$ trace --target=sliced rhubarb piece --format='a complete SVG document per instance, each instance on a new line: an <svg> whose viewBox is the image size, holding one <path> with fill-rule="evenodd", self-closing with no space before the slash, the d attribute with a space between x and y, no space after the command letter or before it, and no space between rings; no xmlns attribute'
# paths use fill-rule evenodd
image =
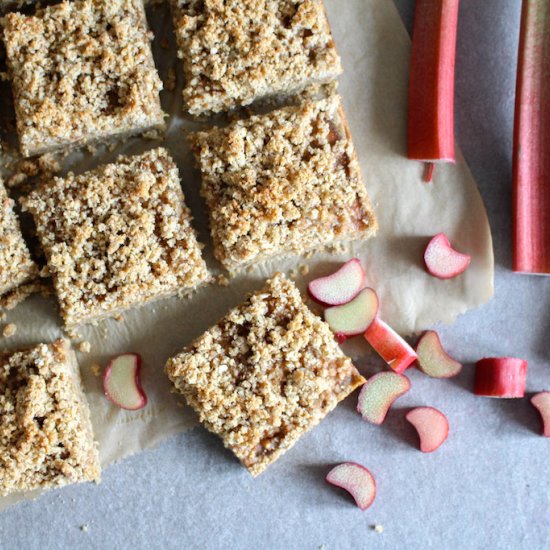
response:
<svg viewBox="0 0 550 550"><path fill-rule="evenodd" d="M410 381L406 376L392 372L382 372L375 375L368 379L361 391L359 397L357 410L362 416L364 420L374 424L382 424L390 408L396 399L406 393L410 388Z"/></svg>
<svg viewBox="0 0 550 550"><path fill-rule="evenodd" d="M463 254L453 249L447 236L443 233L439 233L431 239L424 253L424 259L426 267L429 273L434 276L443 279L448 279L456 277L465 271L471 263L471 256Z"/></svg>
<svg viewBox="0 0 550 550"><path fill-rule="evenodd" d="M550 391L543 391L533 396L530 401L540 414L541 418L543 424L542 435L546 437L550 437Z"/></svg>
<svg viewBox="0 0 550 550"><path fill-rule="evenodd" d="M394 371L400 374L412 365L416 361L417 357L416 353L410 345L386 323L377 317L366 330L364 335L366 339L373 348L386 362Z"/></svg>
<svg viewBox="0 0 550 550"><path fill-rule="evenodd" d="M376 483L374 477L368 469L357 463L351 462L345 462L333 468L325 478L328 483L348 491L354 499L357 505L361 510L365 510L371 506L376 496Z"/></svg>
<svg viewBox="0 0 550 550"><path fill-rule="evenodd" d="M141 362L141 358L138 354L132 353L126 353L113 358L105 370L103 376L103 386L105 395L109 400L122 409L131 410L137 410L146 406L147 402L147 397L142 387L140 379Z"/></svg>
<svg viewBox="0 0 550 550"><path fill-rule="evenodd" d="M365 272L359 259L353 258L347 262L333 274L313 280L309 283L308 288L309 294L317 301L323 304L334 306L346 304L355 298L364 287L365 279Z"/></svg>
<svg viewBox="0 0 550 550"><path fill-rule="evenodd" d="M326 321L336 336L339 342L341 343L350 337L362 334L367 330L377 315L379 303L376 292L370 288L365 288L350 302L340 306L335 306L325 309L324 316Z"/></svg>
<svg viewBox="0 0 550 550"><path fill-rule="evenodd" d="M437 332L431 330L424 332L418 342L416 348L416 353L418 357L418 363L419 369L430 377L439 378L448 378L456 376L462 370L462 364L450 357L443 347Z"/></svg>
<svg viewBox="0 0 550 550"><path fill-rule="evenodd" d="M524 398L527 372L527 362L521 359L506 357L502 358L484 358L476 363L474 390L475 395L500 398Z"/></svg>
<svg viewBox="0 0 550 550"><path fill-rule="evenodd" d="M455 162L454 131L454 92L456 41L459 0L416 0L412 45L409 90L408 133L408 158L429 163L424 177L425 181L431 181L434 167L433 163L442 162Z"/></svg>
<svg viewBox="0 0 550 550"><path fill-rule="evenodd" d="M415 428L418 433L420 440L420 449L422 452L429 453L438 449L447 438L449 431L449 425L446 416L438 410L432 407L417 407L407 413L406 418Z"/></svg>
<svg viewBox="0 0 550 550"><path fill-rule="evenodd" d="M550 137L550 3L542 0L524 0L521 19L516 93L513 166L513 270L518 272L550 274L550 152L548 147Z"/></svg>

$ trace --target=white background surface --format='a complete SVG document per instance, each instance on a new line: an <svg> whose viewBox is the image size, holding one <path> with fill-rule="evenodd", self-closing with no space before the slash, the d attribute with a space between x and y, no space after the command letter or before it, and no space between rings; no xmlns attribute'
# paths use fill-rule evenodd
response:
<svg viewBox="0 0 550 550"><path fill-rule="evenodd" d="M359 421L353 398L345 402L291 452L254 481L215 437L199 428L105 470L101 486L85 485L52 492L35 502L21 504L0 514L0 547L5 548L320 548L507 548L544 548L550 533L550 476L547 468L550 442L538 436L538 417L526 400L497 401L473 397L471 391L473 370L470 363L486 355L515 355L530 360L528 391L550 389L550 346L548 335L550 316L550 279L515 275L510 272L511 145L516 55L520 0L461 0L457 65L456 119L457 136L485 200L493 230L496 262L496 295L491 303L460 318L453 326L440 331L450 351L467 365L458 379L446 381L429 380L418 372L412 372L413 391L398 402L380 428ZM324 484L323 479L332 465L343 460L357 460L372 470L378 482L378 498L367 512L357 510L345 493ZM452 434L444 446L431 456L419 453L413 429L402 419L405 408L423 404L433 405L448 413ZM413 0L396 1L406 21L410 24ZM369 526L381 524L385 531L378 535Z"/></svg>

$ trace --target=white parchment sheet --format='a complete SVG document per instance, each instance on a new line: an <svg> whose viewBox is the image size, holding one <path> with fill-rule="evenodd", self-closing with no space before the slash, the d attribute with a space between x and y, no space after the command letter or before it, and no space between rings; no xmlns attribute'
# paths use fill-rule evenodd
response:
<svg viewBox="0 0 550 550"><path fill-rule="evenodd" d="M422 183L422 165L406 159L407 91L410 41L392 0L325 0L345 72L339 83L366 184L379 220L380 230L376 239L350 246L343 255L319 254L307 260L301 257L272 261L234 279L228 287L214 285L203 289L188 300L171 299L125 313L123 321L109 320L81 330L82 338L91 342L92 352L79 358L103 466L141 450L152 447L164 439L196 425L195 415L173 394L163 370L166 359L183 348L245 297L247 292L261 287L263 280L275 271L290 271L307 262L310 274L296 278L302 290L312 277L326 273L352 256L360 257L367 271L369 284L379 292L382 317L402 333L412 333L440 322L450 322L459 314L487 302L493 294L493 259L491 237L486 213L473 178L460 154L456 166L437 166L433 185ZM199 126L183 116L180 99L182 80L172 38L172 26L164 5L149 8L150 22L155 35L155 59L165 82L171 68L178 70L176 91L163 91L163 106L170 115L165 143L136 138L110 152L101 149L94 155L72 155L65 167L81 172L101 162L112 161L119 153L132 153L163 144L172 152L180 168L186 199L193 212L201 241L205 243L207 260L213 271L220 268L212 257L204 206L199 195L200 180L182 130ZM143 384L150 402L141 412L125 412L111 405L102 394L101 381L89 368L94 362L104 365L110 356L131 350L143 356ZM54 300L35 296L11 311L7 320L18 325L17 335L0 343L3 348L48 342L63 335ZM473 256L471 266L464 275L445 282L429 276L423 269L422 256L429 237L443 230L458 249ZM348 348L356 360L369 354L366 344L358 341ZM20 495L0 498L0 510L22 499ZM364 33L347 34L346 27L360 19Z"/></svg>

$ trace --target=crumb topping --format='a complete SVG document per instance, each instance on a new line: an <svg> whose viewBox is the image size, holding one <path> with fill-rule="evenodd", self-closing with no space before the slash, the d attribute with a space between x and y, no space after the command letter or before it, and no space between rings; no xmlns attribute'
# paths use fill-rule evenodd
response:
<svg viewBox="0 0 550 550"><path fill-rule="evenodd" d="M69 174L66 178L53 178L22 200L23 207L31 212L36 222L37 232L46 256L63 317L67 327L106 316L113 316L122 310L154 299L173 295L184 289L193 289L209 278L191 222L191 214L184 201L177 168L167 151L161 148L133 157L120 157L116 163L102 166L82 175Z"/></svg>
<svg viewBox="0 0 550 550"><path fill-rule="evenodd" d="M210 329L179 355L169 360L166 367L167 373L177 389L197 412L205 426L223 439L225 446L232 450L253 475L257 475L293 445L303 433L314 426L343 399L364 381L351 362L342 352L328 326L305 306L295 285L281 274L276 274L262 290L252 295L245 303L229 312L218 324Z"/></svg>
<svg viewBox="0 0 550 550"><path fill-rule="evenodd" d="M27 246L23 238L17 218L13 210L14 202L9 198L0 177L0 297L16 289L20 286L32 280L38 276L38 268L32 260Z"/></svg>
<svg viewBox="0 0 550 550"><path fill-rule="evenodd" d="M57 486L75 482L99 480L100 470L97 451L93 438L88 406L81 388L78 370L75 359L66 342L58 341L50 345L41 344L32 349L0 355L0 452L0 494Z"/></svg>
<svg viewBox="0 0 550 550"><path fill-rule="evenodd" d="M207 203L216 256L230 271L281 253L300 253L335 241L368 238L374 234L377 226L361 175L359 166L339 98L335 97L279 110L272 113L236 122L225 128L216 128L192 134L190 139L202 173L202 193Z"/></svg>
<svg viewBox="0 0 550 550"><path fill-rule="evenodd" d="M138 133L153 127L160 127L164 124L159 95L162 85L154 65L150 43L152 36L148 29L142 0L78 0L65 2L39 10L33 16L17 13L6 14L4 21L4 35L9 73L13 88L19 138L22 152L27 156L77 144L118 135Z"/></svg>
<svg viewBox="0 0 550 550"><path fill-rule="evenodd" d="M256 99L270 95L297 93L312 83L332 81L342 72L340 60L335 47L322 0L171 0L180 57L183 61L186 80L184 99L192 115L228 110L251 103Z"/></svg>

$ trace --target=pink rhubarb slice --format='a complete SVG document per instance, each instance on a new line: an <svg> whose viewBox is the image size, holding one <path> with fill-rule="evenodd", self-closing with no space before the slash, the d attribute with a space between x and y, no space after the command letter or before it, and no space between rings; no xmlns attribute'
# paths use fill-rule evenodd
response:
<svg viewBox="0 0 550 550"><path fill-rule="evenodd" d="M389 410L397 398L406 393L410 388L410 381L406 376L392 372L382 372L375 375L368 379L362 388L359 397L357 410L362 415L363 419L373 424L379 425L383 423Z"/></svg>
<svg viewBox="0 0 550 550"><path fill-rule="evenodd" d="M341 343L350 337L362 334L367 330L374 320L378 312L379 303L376 292L370 288L365 288L350 302L343 305L327 308L324 313L325 320L335 334L339 342Z"/></svg>
<svg viewBox="0 0 550 550"><path fill-rule="evenodd" d="M416 348L416 353L418 357L418 365L420 370L429 376L435 378L448 378L453 377L459 374L462 368L462 364L450 357L443 347L436 331L425 331L418 342Z"/></svg>
<svg viewBox="0 0 550 550"><path fill-rule="evenodd" d="M430 241L424 253L424 259L427 270L432 275L441 279L451 279L463 273L470 266L471 258L469 255L463 254L453 249L448 238L443 232L433 237Z"/></svg>
<svg viewBox="0 0 550 550"><path fill-rule="evenodd" d="M140 379L141 362L141 358L138 354L132 353L126 353L113 358L105 370L103 376L103 386L105 395L109 400L122 409L131 410L138 410L146 406L147 402L147 397L142 387Z"/></svg>
<svg viewBox="0 0 550 550"><path fill-rule="evenodd" d="M449 431L449 425L446 416L438 410L432 407L417 407L407 413L406 418L415 428L419 436L420 442L420 449L422 452L429 453L438 449L447 438Z"/></svg>
<svg viewBox="0 0 550 550"><path fill-rule="evenodd" d="M530 401L533 406L537 409L540 414L541 418L543 424L542 435L546 437L550 437L550 391L543 391L533 396Z"/></svg>
<svg viewBox="0 0 550 550"><path fill-rule="evenodd" d="M325 478L328 483L348 491L354 499L357 505L361 510L365 510L371 506L376 496L376 483L374 477L368 469L357 463L351 462L345 462L333 468Z"/></svg>
<svg viewBox="0 0 550 550"><path fill-rule="evenodd" d="M386 323L377 317L371 324L366 331L364 335L366 339L373 348L386 362L394 371L400 374L412 365L417 360L417 355L410 345Z"/></svg>
<svg viewBox="0 0 550 550"><path fill-rule="evenodd" d="M454 131L454 88L457 26L459 6L459 0L416 0L412 45L409 91L408 137L408 158L429 163L424 177L425 181L431 181L435 162L455 162Z"/></svg>
<svg viewBox="0 0 550 550"><path fill-rule="evenodd" d="M314 280L309 283L308 288L309 294L317 301L326 305L336 306L348 303L356 297L364 287L365 281L365 272L359 259L353 258L347 262L334 273L328 276L319 278Z"/></svg>
<svg viewBox="0 0 550 550"><path fill-rule="evenodd" d="M549 147L550 139L550 2L543 0L523 0L520 33L516 95L513 164L513 270L518 272L550 274L550 151Z"/></svg>
<svg viewBox="0 0 550 550"><path fill-rule="evenodd" d="M519 398L524 397L525 391L527 371L527 361L516 358L505 357L503 358L484 358L476 363L475 374L474 393L480 396L502 398Z"/></svg>

